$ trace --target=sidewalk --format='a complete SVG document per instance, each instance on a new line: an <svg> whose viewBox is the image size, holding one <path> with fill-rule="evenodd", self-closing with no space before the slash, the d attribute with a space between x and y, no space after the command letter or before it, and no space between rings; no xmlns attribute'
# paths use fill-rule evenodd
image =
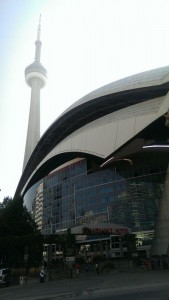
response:
<svg viewBox="0 0 169 300"><path fill-rule="evenodd" d="M65 299L70 297L72 298L79 299L84 297L88 297L92 295L102 295L122 291L146 288L150 287L167 286L169 287L169 270L149 271L132 271L120 272L115 270L108 274L101 274L97 275L93 273L83 273L78 277L71 279L60 279L43 283L39 283L39 279L29 280L28 281L27 285L17 286L12 286L8 288L0 289L0 300L7 300L11 299L16 300L40 300Z"/></svg>

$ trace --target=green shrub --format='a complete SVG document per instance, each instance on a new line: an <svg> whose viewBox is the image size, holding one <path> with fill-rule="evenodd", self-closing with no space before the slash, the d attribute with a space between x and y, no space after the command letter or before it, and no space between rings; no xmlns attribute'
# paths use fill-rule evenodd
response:
<svg viewBox="0 0 169 300"><path fill-rule="evenodd" d="M113 262L109 261L105 262L102 266L102 270L110 270L114 269L114 265Z"/></svg>
<svg viewBox="0 0 169 300"><path fill-rule="evenodd" d="M93 256L93 262L101 262L106 260L104 259L106 259L104 255L97 254Z"/></svg>
<svg viewBox="0 0 169 300"><path fill-rule="evenodd" d="M29 267L28 273L30 277L37 277L39 275L40 271L41 268L39 268L31 267L30 269Z"/></svg>
<svg viewBox="0 0 169 300"><path fill-rule="evenodd" d="M11 275L15 277L19 277L24 275L25 273L25 268L19 268L13 269L12 267L11 271Z"/></svg>
<svg viewBox="0 0 169 300"><path fill-rule="evenodd" d="M77 256L75 259L75 263L83 264L85 261L85 260L84 256Z"/></svg>

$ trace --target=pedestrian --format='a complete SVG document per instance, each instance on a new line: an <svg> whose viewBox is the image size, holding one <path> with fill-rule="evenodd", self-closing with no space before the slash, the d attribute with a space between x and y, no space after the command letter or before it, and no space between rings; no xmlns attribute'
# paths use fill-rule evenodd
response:
<svg viewBox="0 0 169 300"><path fill-rule="evenodd" d="M80 272L80 265L78 264L75 265L76 274L78 275Z"/></svg>
<svg viewBox="0 0 169 300"><path fill-rule="evenodd" d="M97 262L95 265L96 273L99 274L99 264Z"/></svg>
<svg viewBox="0 0 169 300"><path fill-rule="evenodd" d="M44 283L45 276L46 274L44 268L42 268L39 275L40 275L40 283Z"/></svg>
<svg viewBox="0 0 169 300"><path fill-rule="evenodd" d="M85 267L85 271L88 272L89 270L89 264L88 260L86 260Z"/></svg>

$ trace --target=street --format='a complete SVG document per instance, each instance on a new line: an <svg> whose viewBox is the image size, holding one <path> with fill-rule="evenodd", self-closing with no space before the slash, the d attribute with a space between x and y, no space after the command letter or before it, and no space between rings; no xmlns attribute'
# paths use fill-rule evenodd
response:
<svg viewBox="0 0 169 300"><path fill-rule="evenodd" d="M135 300L169 300L169 286L164 286L166 287L157 287L159 288L152 287L154 288L138 289L130 291L114 292L113 292L110 294L105 293L104 295L90 295L83 297L75 297L71 298L72 300L79 299L83 300L87 299L92 300ZM63 298L61 299L67 299L67 297ZM54 299L59 299L58 297Z"/></svg>

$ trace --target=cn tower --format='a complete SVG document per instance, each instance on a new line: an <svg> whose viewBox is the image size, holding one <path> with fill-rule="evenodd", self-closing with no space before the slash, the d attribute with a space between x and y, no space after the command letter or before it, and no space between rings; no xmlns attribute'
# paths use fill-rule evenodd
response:
<svg viewBox="0 0 169 300"><path fill-rule="evenodd" d="M40 92L41 88L45 85L47 77L47 72L45 68L43 66L40 61L41 51L41 46L42 44L40 39L41 29L41 17L40 15L39 22L37 33L37 39L35 43L35 59L33 63L28 66L25 70L25 78L26 82L31 89L31 101L30 106L29 119L27 133L27 137L26 142L24 160L23 167L23 171L30 157L38 142L40 138Z"/></svg>

